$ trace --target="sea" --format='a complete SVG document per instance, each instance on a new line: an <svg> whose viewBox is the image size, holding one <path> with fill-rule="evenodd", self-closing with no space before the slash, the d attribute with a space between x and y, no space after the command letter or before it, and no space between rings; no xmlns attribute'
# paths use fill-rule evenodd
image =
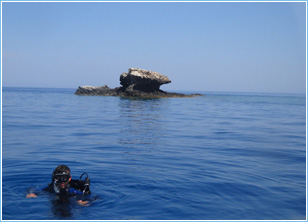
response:
<svg viewBox="0 0 308 222"><path fill-rule="evenodd" d="M2 184L1 215L3 220L211 220L306 220L307 211L306 197L306 95L294 94L238 93L214 92L200 92L203 96L191 98L175 98L147 99L74 95L75 89L37 88L24 88L4 87L2 91ZM59 165L65 164L70 167L73 179L79 179L80 175L85 172L89 174L91 194L87 198L90 206L80 206L77 202L79 197L73 196L66 202L59 203L55 194L43 192L35 198L26 198L27 193L44 187L51 182L52 171Z"/></svg>

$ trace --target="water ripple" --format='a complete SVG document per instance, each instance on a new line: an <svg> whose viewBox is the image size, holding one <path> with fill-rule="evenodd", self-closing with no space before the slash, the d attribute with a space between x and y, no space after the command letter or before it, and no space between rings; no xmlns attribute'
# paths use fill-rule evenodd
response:
<svg viewBox="0 0 308 222"><path fill-rule="evenodd" d="M37 89L11 89L3 91L3 173L3 219L16 220L185 220L305 220L306 213L306 98L301 96L273 95L253 95L209 94L203 97L144 100L112 97L89 97L75 96L70 89L57 90ZM72 199L65 212L60 211L52 195L42 194L39 198L31 199L25 198L26 192L34 187L43 187L50 182L53 169L60 164L70 165L73 177L77 179L84 171L90 175L93 202L90 208L82 208L75 203L77 199Z"/></svg>

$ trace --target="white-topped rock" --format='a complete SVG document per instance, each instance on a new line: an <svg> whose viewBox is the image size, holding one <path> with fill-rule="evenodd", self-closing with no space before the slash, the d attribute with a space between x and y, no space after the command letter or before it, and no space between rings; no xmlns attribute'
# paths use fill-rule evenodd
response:
<svg viewBox="0 0 308 222"><path fill-rule="evenodd" d="M120 84L125 88L135 90L148 91L146 92L153 91L157 91L161 85L171 83L171 81L168 77L157 72L145 70L137 68L130 68L127 73L122 73L120 77Z"/></svg>

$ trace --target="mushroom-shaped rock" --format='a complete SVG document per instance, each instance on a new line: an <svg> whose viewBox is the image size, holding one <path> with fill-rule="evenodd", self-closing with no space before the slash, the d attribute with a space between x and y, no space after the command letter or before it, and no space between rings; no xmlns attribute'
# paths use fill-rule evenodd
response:
<svg viewBox="0 0 308 222"><path fill-rule="evenodd" d="M159 89L161 85L171 83L170 79L168 77L156 72L135 68L130 68L127 73L122 73L120 76L120 82L122 86L112 89L105 85L105 86L96 87L92 86L82 86L77 89L75 93L77 95L88 95L111 96L129 97L140 98L155 98L178 97L189 97L198 96L201 94L184 95L186 94L167 92Z"/></svg>
<svg viewBox="0 0 308 222"><path fill-rule="evenodd" d="M171 83L171 81L168 77L161 74L157 72L150 71L136 68L130 68L127 73L122 73L120 77L120 83L125 89L126 90L138 90L148 92L158 91L161 85Z"/></svg>

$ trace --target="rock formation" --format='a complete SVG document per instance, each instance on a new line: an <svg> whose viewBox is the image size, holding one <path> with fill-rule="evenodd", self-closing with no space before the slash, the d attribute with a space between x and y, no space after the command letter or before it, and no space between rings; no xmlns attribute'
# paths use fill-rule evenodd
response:
<svg viewBox="0 0 308 222"><path fill-rule="evenodd" d="M146 98L151 98L174 97L185 97L200 96L200 94L184 95L186 94L173 93L167 92L160 90L160 85L171 83L168 77L156 72L140 69L134 68L130 68L127 73L122 73L120 76L120 84L123 86L112 89L105 85L100 87L88 86L83 86L78 88L75 93L77 95L90 95L113 96L129 97Z"/></svg>
<svg viewBox="0 0 308 222"><path fill-rule="evenodd" d="M120 83L125 89L126 90L138 90L148 92L158 91L161 85L171 83L171 82L168 77L156 72L139 69L134 68L130 68L128 73L123 73L120 77Z"/></svg>

